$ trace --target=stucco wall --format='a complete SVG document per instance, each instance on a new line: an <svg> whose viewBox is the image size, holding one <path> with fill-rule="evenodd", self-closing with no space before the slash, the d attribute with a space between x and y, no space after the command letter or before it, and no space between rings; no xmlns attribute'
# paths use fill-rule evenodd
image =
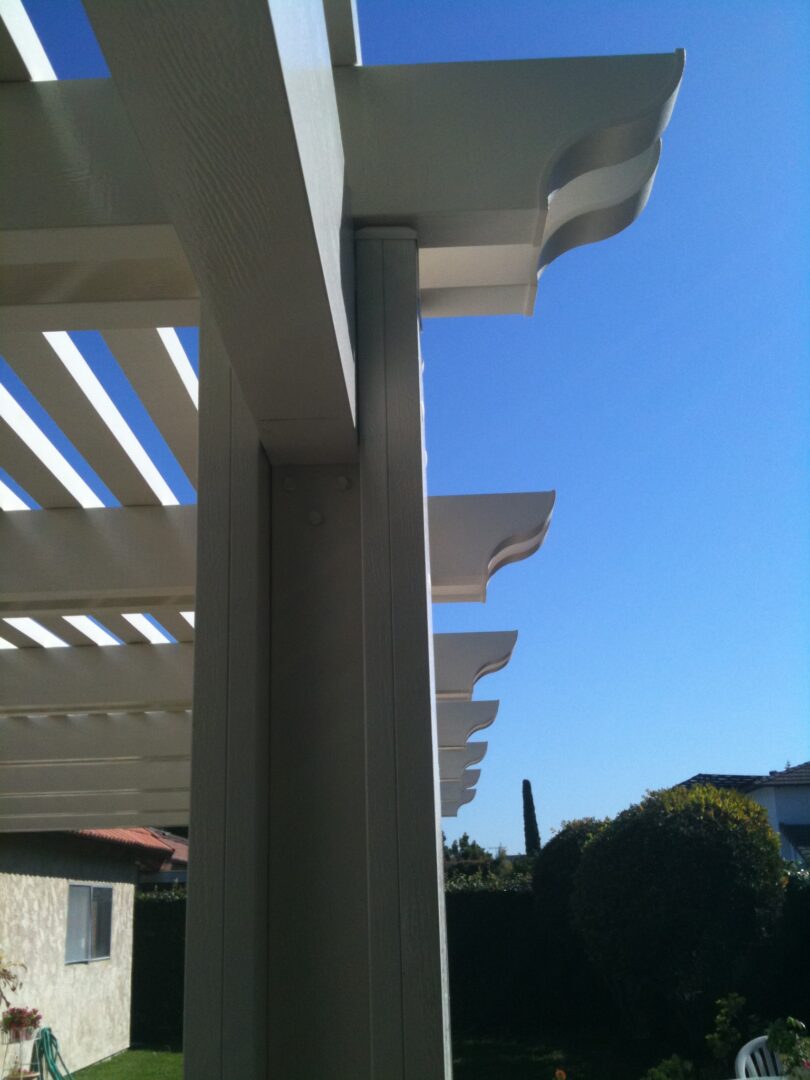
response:
<svg viewBox="0 0 810 1080"><path fill-rule="evenodd" d="M132 948L135 866L130 856L111 853L107 846L61 834L0 836L0 948L9 958L26 963L22 988L10 996L14 1004L37 1007L43 1013L43 1023L55 1031L68 1069L74 1071L126 1048L129 1044ZM69 882L113 885L111 958L84 963L65 964Z"/></svg>
<svg viewBox="0 0 810 1080"><path fill-rule="evenodd" d="M750 797L763 806L768 814L769 821L773 829L779 833L779 824L810 824L810 785L778 785L762 787L750 793ZM782 844L782 854L784 858L795 858L795 853L785 838L781 836Z"/></svg>

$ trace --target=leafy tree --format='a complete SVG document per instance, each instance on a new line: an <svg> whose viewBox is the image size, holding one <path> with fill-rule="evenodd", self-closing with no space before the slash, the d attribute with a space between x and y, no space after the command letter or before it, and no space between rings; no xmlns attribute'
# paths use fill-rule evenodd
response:
<svg viewBox="0 0 810 1080"><path fill-rule="evenodd" d="M539 854L541 845L531 785L529 779L524 779L522 783L523 811L524 824L525 852L527 856L535 856Z"/></svg>
<svg viewBox="0 0 810 1080"><path fill-rule="evenodd" d="M660 1017L672 1013L681 1031L696 1045L715 999L739 986L748 953L775 923L784 891L778 840L762 807L737 792L705 786L651 792L643 801L620 814L585 845L574 882L573 916L591 961L609 983L622 1006L640 1022L656 1028Z"/></svg>
<svg viewBox="0 0 810 1080"><path fill-rule="evenodd" d="M475 841L470 839L469 835L465 831L459 839L453 841L449 848L445 848L448 853L449 861L483 861L490 859L489 852Z"/></svg>

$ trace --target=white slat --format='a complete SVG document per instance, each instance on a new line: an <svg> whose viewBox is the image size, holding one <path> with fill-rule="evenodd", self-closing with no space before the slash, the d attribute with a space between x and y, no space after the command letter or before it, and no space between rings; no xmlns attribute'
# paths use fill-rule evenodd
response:
<svg viewBox="0 0 810 1080"><path fill-rule="evenodd" d="M38 333L4 334L0 340L0 350L17 374L70 441L123 505L156 505L157 499L92 405L42 335Z"/></svg>
<svg viewBox="0 0 810 1080"><path fill-rule="evenodd" d="M189 755L191 746L191 711L173 712L132 712L46 716L14 716L0 717L0 760L6 763L43 763L76 760L98 760L167 756L181 757Z"/></svg>
<svg viewBox="0 0 810 1080"><path fill-rule="evenodd" d="M105 331L104 337L111 350L122 367L136 392L193 485L197 485L197 412L172 363L155 329Z"/></svg>
<svg viewBox="0 0 810 1080"><path fill-rule="evenodd" d="M0 419L0 464L14 479L41 507L52 508L78 508L78 502L42 463L28 447L9 427L4 421Z"/></svg>

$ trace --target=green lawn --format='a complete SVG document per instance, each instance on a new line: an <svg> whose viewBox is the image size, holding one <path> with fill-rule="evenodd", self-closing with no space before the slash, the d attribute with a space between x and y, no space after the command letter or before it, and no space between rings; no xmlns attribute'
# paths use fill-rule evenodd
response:
<svg viewBox="0 0 810 1080"><path fill-rule="evenodd" d="M577 1055L540 1045L530 1040L455 1038L454 1043L454 1080L553 1080L555 1069L562 1067L566 1070L569 1080L634 1080L644 1071L629 1064L608 1066L597 1049L591 1054ZM76 1080L182 1080L182 1054L178 1052L159 1052L147 1050L127 1051L107 1062L93 1066L74 1074Z"/></svg>
<svg viewBox="0 0 810 1080"><path fill-rule="evenodd" d="M182 1066L183 1058L181 1053L165 1052L157 1052L148 1050L126 1051L108 1061L90 1067L74 1074L76 1080L182 1080Z"/></svg>
<svg viewBox="0 0 810 1080"><path fill-rule="evenodd" d="M564 1069L568 1080L638 1080L650 1065L642 1049L626 1047L607 1034L601 1038L561 1036L543 1041L530 1038L465 1038L457 1035L453 1040L454 1080L553 1080L556 1069Z"/></svg>
<svg viewBox="0 0 810 1080"><path fill-rule="evenodd" d="M552 1080L555 1070L566 1064L563 1053L522 1041L518 1042L505 1039L455 1039L453 1044L454 1056L454 1080L536 1080Z"/></svg>

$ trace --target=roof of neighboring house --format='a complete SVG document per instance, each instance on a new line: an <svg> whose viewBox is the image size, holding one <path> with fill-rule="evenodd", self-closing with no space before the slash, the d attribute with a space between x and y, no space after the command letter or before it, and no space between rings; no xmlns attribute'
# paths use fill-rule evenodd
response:
<svg viewBox="0 0 810 1080"><path fill-rule="evenodd" d="M160 837L157 831L149 828L134 827L131 828L91 829L77 830L78 835L104 841L110 843L161 851L168 856L172 851L171 845Z"/></svg>
<svg viewBox="0 0 810 1080"><path fill-rule="evenodd" d="M789 842L798 853L802 860L810 866L810 824L786 824L779 822L779 828L780 832Z"/></svg>
<svg viewBox="0 0 810 1080"><path fill-rule="evenodd" d="M790 785L810 785L810 761L794 766L790 766L781 771L775 770L766 775L724 774L698 774L676 785L688 788L700 785L709 785L719 788L732 789L745 793L764 787Z"/></svg>
<svg viewBox="0 0 810 1080"><path fill-rule="evenodd" d="M755 787L761 778L756 775L730 774L704 774L700 773L676 785L687 788L710 785L717 788L732 789L745 793Z"/></svg>
<svg viewBox="0 0 810 1080"><path fill-rule="evenodd" d="M185 867L188 863L189 842L187 838L181 837L166 831L150 827L150 832L164 844L171 849L171 853L164 864L164 869Z"/></svg>
<svg viewBox="0 0 810 1080"><path fill-rule="evenodd" d="M767 775L758 778L755 787L791 785L810 785L810 761L798 765L789 767L779 771L772 771Z"/></svg>

